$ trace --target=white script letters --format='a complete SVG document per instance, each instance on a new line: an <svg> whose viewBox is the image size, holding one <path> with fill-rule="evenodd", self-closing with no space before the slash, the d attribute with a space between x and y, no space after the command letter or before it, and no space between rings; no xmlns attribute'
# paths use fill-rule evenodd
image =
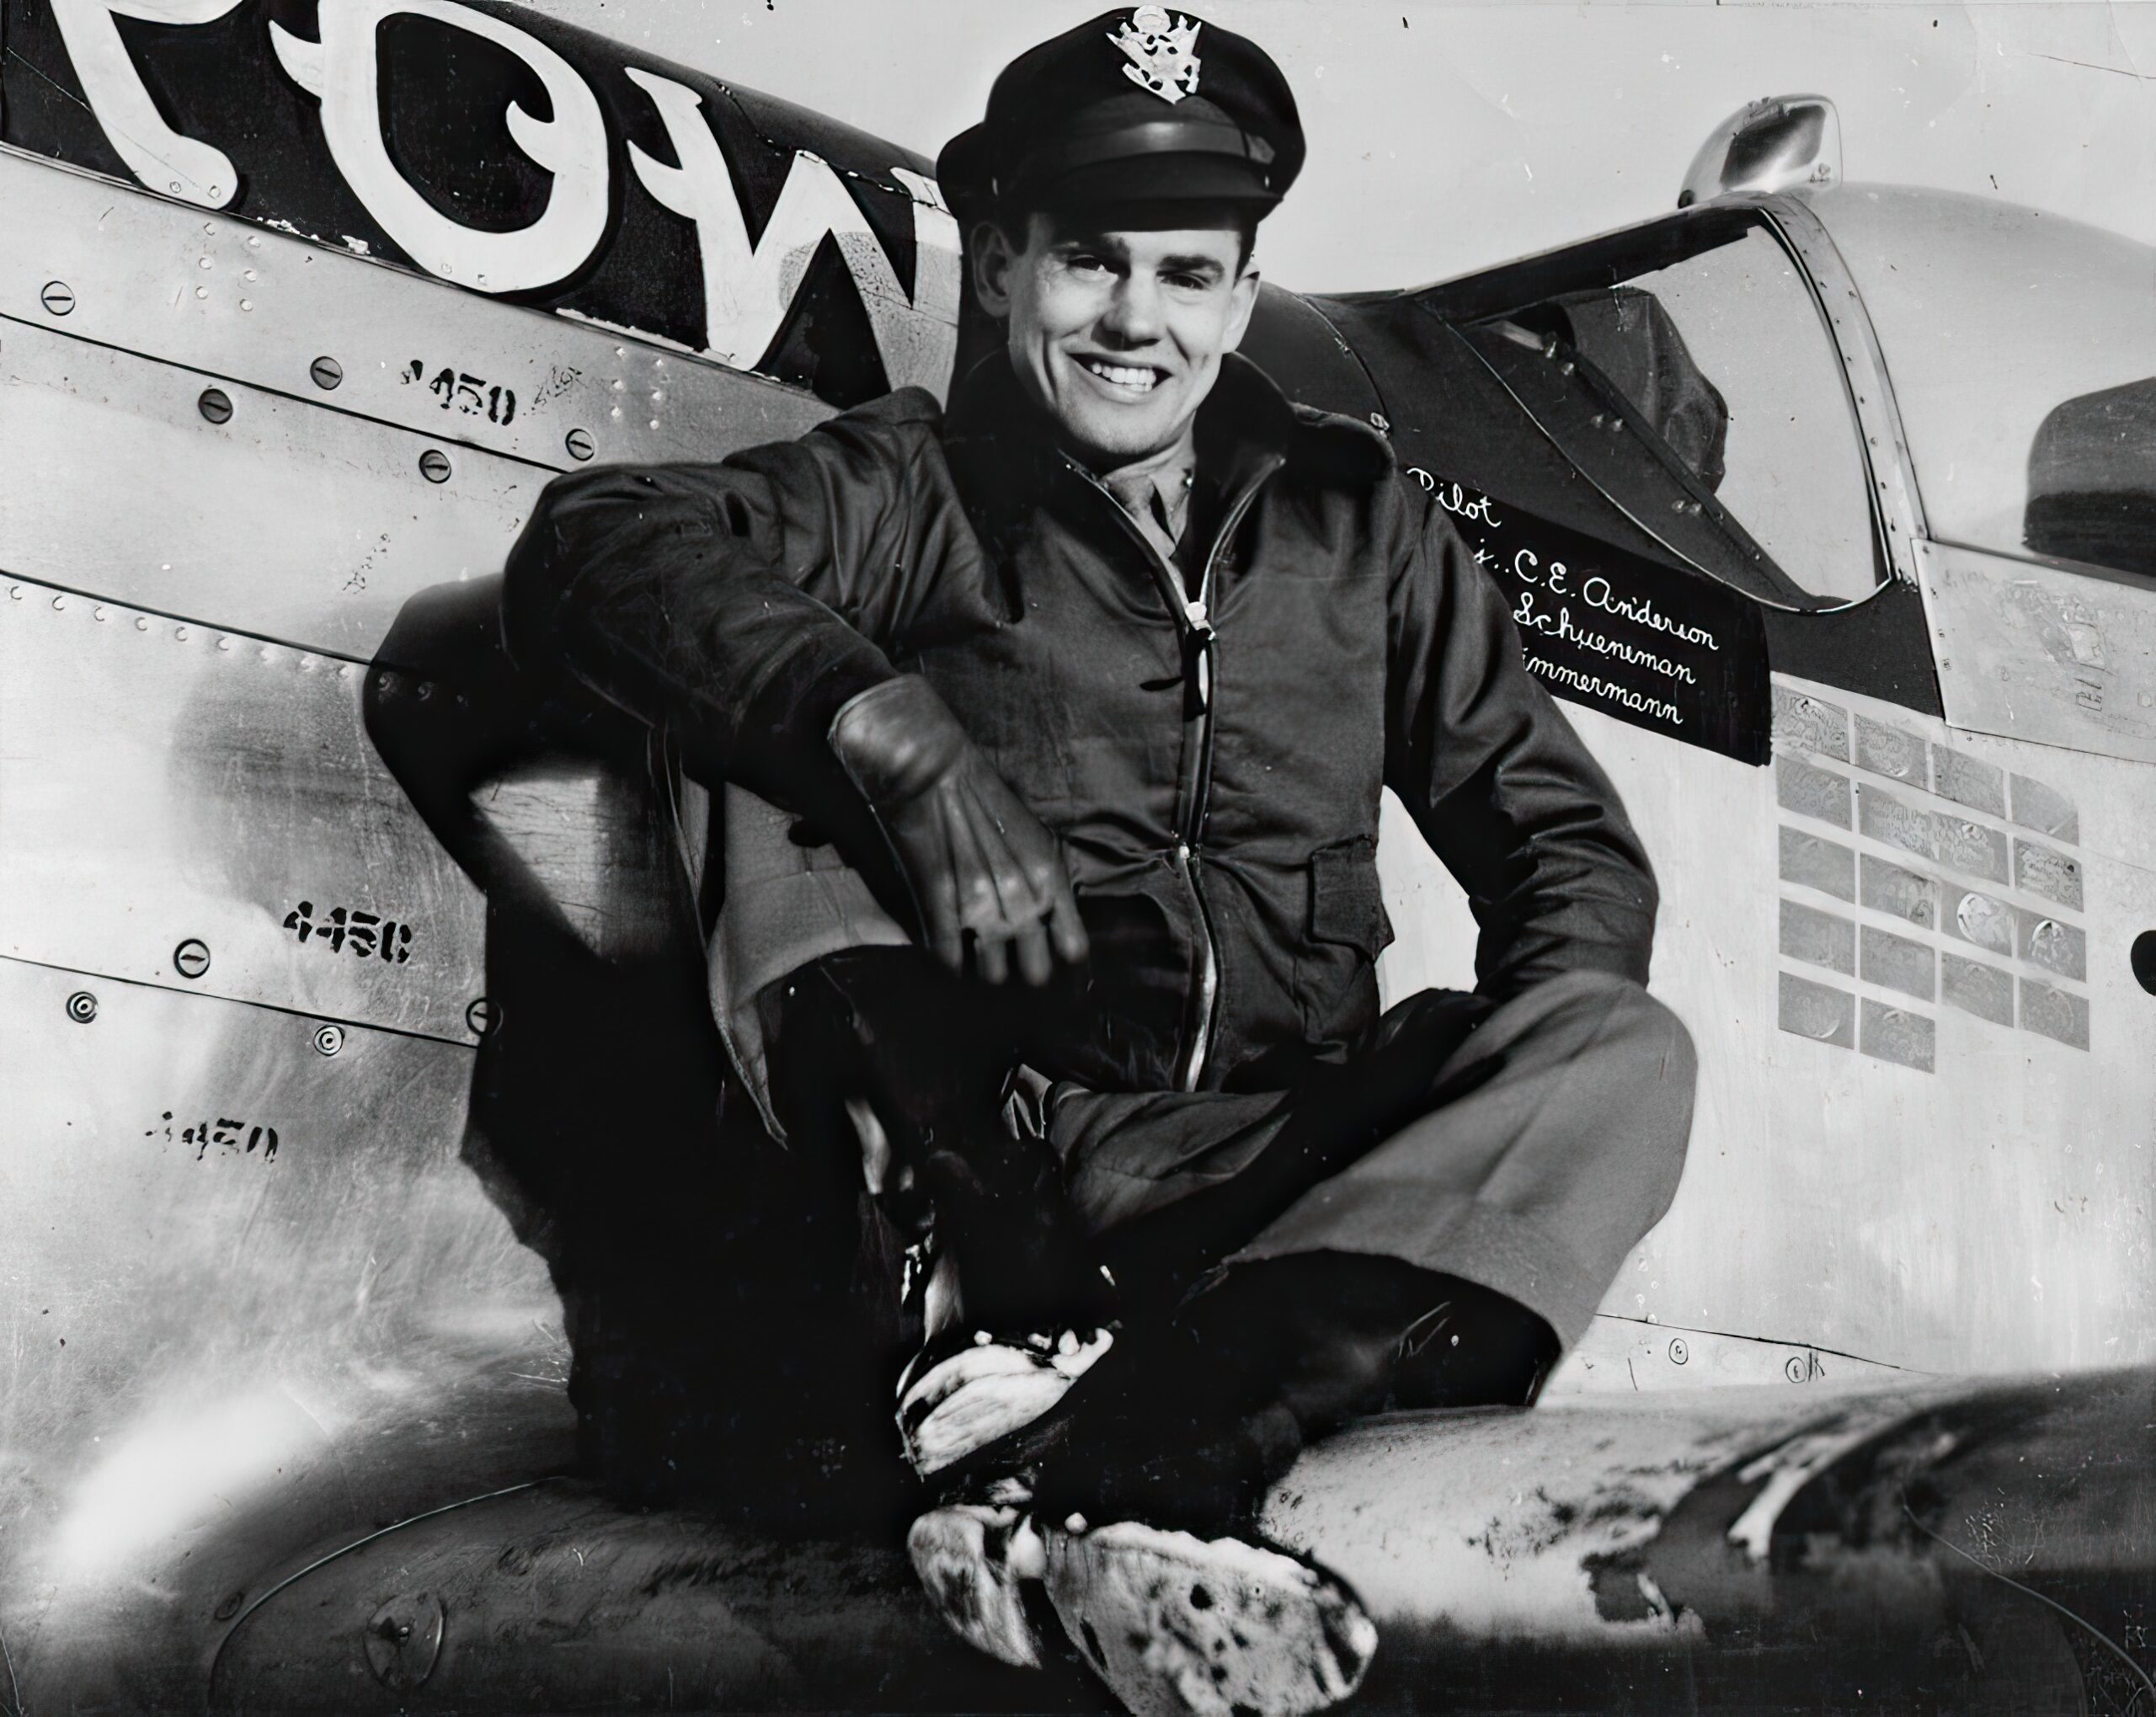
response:
<svg viewBox="0 0 2156 1717"><path fill-rule="evenodd" d="M823 238L832 236L862 296L890 383L941 385L953 359L957 289L956 227L947 212L915 196L916 236L915 294L904 291L879 240L834 168L810 151L796 150L785 183L760 239L752 243L729 171L696 93L672 80L631 67L625 74L652 97L679 164L670 167L631 141L628 154L639 180L660 205L696 223L701 248L707 323L705 346L713 356L738 367L754 367L773 344ZM950 302L921 302L925 290Z"/></svg>
<svg viewBox="0 0 2156 1717"><path fill-rule="evenodd" d="M200 24L213 21L231 11L239 0L51 0L52 11L77 77L107 138L136 177L148 188L211 209L225 207L237 193L238 176L230 158L213 146L178 134L164 121L132 61L115 20L115 14L170 24Z"/></svg>
<svg viewBox="0 0 2156 1717"><path fill-rule="evenodd" d="M319 0L320 41L309 43L272 20L270 32L279 61L296 82L321 100L323 133L341 174L382 227L421 267L440 277L492 294L542 287L567 278L589 258L604 237L608 216L607 132L597 100L580 75L555 51L514 24L446 0ZM517 54L545 84L554 116L542 122L514 103L505 114L508 130L519 147L553 176L545 214L528 227L506 232L479 231L440 213L403 178L391 159L381 131L377 35L383 20L399 13L419 15L484 37Z"/></svg>

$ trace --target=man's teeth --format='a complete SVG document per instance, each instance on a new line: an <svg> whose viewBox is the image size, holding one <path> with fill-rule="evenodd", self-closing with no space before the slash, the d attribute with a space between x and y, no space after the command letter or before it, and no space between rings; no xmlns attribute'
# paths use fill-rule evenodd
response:
<svg viewBox="0 0 2156 1717"><path fill-rule="evenodd" d="M1150 367L1115 365L1092 360L1081 360L1082 367L1111 383L1142 391L1150 391L1158 381L1158 373Z"/></svg>

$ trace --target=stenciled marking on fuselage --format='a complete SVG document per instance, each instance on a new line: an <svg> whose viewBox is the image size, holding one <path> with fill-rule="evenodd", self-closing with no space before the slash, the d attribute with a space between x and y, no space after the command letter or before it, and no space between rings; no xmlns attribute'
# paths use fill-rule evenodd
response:
<svg viewBox="0 0 2156 1717"><path fill-rule="evenodd" d="M183 1123L177 1142L195 1148L195 1161L204 1160L210 1148L215 1144L223 1154L253 1154L259 1151L263 1162L275 1161L280 1144L277 1128L261 1123L221 1117ZM144 1130L144 1136L173 1142L174 1111L162 1112L160 1124Z"/></svg>
<svg viewBox="0 0 2156 1717"><path fill-rule="evenodd" d="M453 408L466 415L483 415L488 421L506 426L515 419L518 402L515 390L446 365L429 375L430 365L422 359L414 357L399 374L400 381L408 385L423 383L445 412Z"/></svg>
<svg viewBox="0 0 2156 1717"><path fill-rule="evenodd" d="M292 931L302 945L314 937L334 952L348 952L360 958L378 957L387 962L402 964L408 961L413 936L411 926L360 909L338 906L328 910L323 921L317 922L312 902L302 899L282 919L282 928Z"/></svg>

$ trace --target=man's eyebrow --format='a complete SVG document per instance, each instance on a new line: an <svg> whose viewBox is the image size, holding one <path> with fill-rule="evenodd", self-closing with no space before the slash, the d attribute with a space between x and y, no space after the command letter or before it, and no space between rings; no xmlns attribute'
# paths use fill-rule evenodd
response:
<svg viewBox="0 0 2156 1717"><path fill-rule="evenodd" d="M1185 255L1171 255L1164 258L1161 265L1163 270L1168 271L1217 275L1224 275L1226 271L1216 258L1199 253Z"/></svg>
<svg viewBox="0 0 2156 1717"><path fill-rule="evenodd" d="M1108 234L1079 231L1061 232L1054 241L1051 248L1059 253L1084 252L1096 253L1119 259L1127 254L1128 246L1114 241Z"/></svg>

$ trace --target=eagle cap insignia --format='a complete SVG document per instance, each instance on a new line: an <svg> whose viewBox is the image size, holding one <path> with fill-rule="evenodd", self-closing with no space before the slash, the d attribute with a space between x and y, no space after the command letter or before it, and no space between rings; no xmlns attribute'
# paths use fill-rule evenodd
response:
<svg viewBox="0 0 2156 1717"><path fill-rule="evenodd" d="M1193 51L1200 26L1179 14L1172 18L1164 8L1149 5L1138 8L1109 39L1129 61L1121 67L1123 75L1134 83L1172 104L1197 93L1201 61Z"/></svg>

